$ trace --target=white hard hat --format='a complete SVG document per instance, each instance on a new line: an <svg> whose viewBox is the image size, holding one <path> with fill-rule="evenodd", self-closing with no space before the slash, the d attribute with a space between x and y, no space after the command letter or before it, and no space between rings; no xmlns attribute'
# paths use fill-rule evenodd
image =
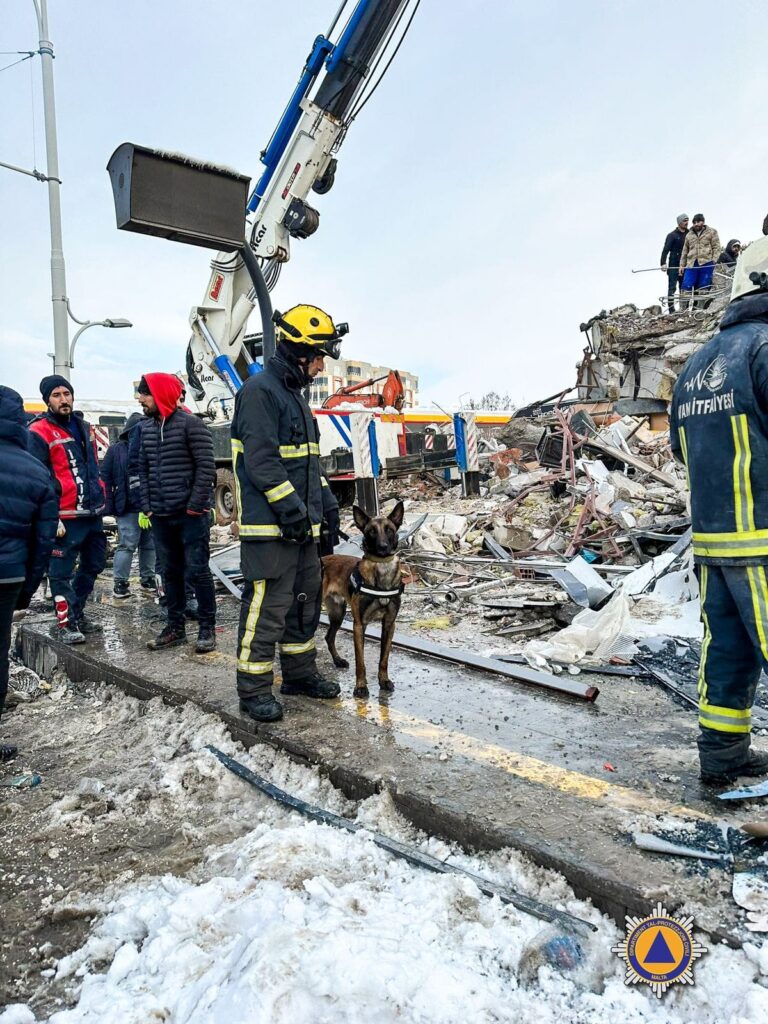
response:
<svg viewBox="0 0 768 1024"><path fill-rule="evenodd" d="M752 293L768 290L768 236L753 242L741 252L737 261L734 274L731 296L731 301Z"/></svg>

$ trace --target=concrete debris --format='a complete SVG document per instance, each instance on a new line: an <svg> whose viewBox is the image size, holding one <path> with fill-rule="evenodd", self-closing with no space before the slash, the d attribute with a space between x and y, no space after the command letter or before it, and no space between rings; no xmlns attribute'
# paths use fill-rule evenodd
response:
<svg viewBox="0 0 768 1024"><path fill-rule="evenodd" d="M700 627L693 611L695 585L663 578L679 565L676 544L690 527L683 469L672 460L668 429L650 429L647 416L618 415L610 411L542 404L536 416L515 417L495 435L495 444L507 444L482 463L480 497L463 498L460 484L445 477L437 494L432 473L425 491L425 473L380 482L381 503L404 500L406 527L427 516L405 546L403 562L409 593L400 616L422 632L443 632L441 609L460 603L462 612L451 622L452 641L470 649L502 656L518 650L536 667L606 662L620 650L632 657L635 640L665 630L669 635L697 637ZM626 307L621 317L654 321Z"/></svg>

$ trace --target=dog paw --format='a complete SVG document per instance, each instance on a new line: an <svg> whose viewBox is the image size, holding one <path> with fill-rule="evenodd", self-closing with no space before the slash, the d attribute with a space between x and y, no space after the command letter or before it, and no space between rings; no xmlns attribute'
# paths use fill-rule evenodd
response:
<svg viewBox="0 0 768 1024"><path fill-rule="evenodd" d="M353 694L354 698L369 698L369 691L366 685L361 687L355 687Z"/></svg>
<svg viewBox="0 0 768 1024"><path fill-rule="evenodd" d="M336 658L338 659L333 659L335 667L342 669L349 669L349 661L342 658Z"/></svg>
<svg viewBox="0 0 768 1024"><path fill-rule="evenodd" d="M381 690L389 692L394 692L395 688L395 684L389 679L379 680L379 686Z"/></svg>

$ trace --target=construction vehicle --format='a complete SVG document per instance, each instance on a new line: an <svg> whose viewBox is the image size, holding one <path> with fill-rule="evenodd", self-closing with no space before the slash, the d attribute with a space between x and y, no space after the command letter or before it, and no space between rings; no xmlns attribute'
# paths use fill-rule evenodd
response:
<svg viewBox="0 0 768 1024"><path fill-rule="evenodd" d="M340 388L323 402L322 409L332 409L344 406L355 405L367 409L393 409L399 412L403 409L405 395L401 377L397 370L392 370L389 374L374 378L370 378L358 383ZM386 381L380 393L376 392L360 393L364 388L370 387L382 381Z"/></svg>
<svg viewBox="0 0 768 1024"><path fill-rule="evenodd" d="M307 201L311 192L324 196L334 184L338 165L337 154L352 123L375 91L394 58L412 22L421 0L343 0L327 33L316 37L293 93L260 159L265 168L250 196L245 212L245 238L259 265L267 289L273 289L290 254L291 239L306 239L318 230L321 214ZM218 521L225 524L233 518L235 505L229 431L235 396L247 376L260 372L265 354L265 324L260 332L247 332L248 319L258 300L248 252L219 252L211 263L211 274L201 303L192 308L189 319L192 332L186 355L187 405L207 420L212 431L218 469L215 502ZM402 384L395 375L387 388L388 405L402 407ZM362 408L379 408L379 396L350 396L341 400L358 402ZM349 6L347 21L341 20Z"/></svg>
<svg viewBox="0 0 768 1024"><path fill-rule="evenodd" d="M322 196L332 188L337 172L337 154L350 126L380 83L410 26L420 0L360 0L349 4L344 0L327 34L316 37L293 93L261 157L264 169L248 200L245 216L245 234L269 290L273 288L290 254L291 239L306 239L318 230L321 214L308 202L310 191ZM213 423L226 423L231 418L235 394L246 378L261 369L262 335L246 333L248 319L257 302L252 277L241 252L223 252L216 255L202 302L191 310L189 320L192 331L186 358L187 400L192 409ZM333 38L348 5L351 11L335 42Z"/></svg>

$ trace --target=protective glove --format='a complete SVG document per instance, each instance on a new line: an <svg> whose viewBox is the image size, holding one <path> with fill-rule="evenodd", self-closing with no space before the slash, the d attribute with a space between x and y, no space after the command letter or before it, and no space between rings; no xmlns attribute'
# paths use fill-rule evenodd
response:
<svg viewBox="0 0 768 1024"><path fill-rule="evenodd" d="M152 526L150 515L140 512L138 516L138 524L141 529L150 529Z"/></svg>
<svg viewBox="0 0 768 1024"><path fill-rule="evenodd" d="M303 543L311 534L311 525L308 517L306 516L299 520L285 524L281 527L281 531L283 540L293 543Z"/></svg>
<svg viewBox="0 0 768 1024"><path fill-rule="evenodd" d="M66 528L64 524L61 519L59 519L56 534L56 538L61 538L65 536L66 532Z"/></svg>
<svg viewBox="0 0 768 1024"><path fill-rule="evenodd" d="M328 542L333 550L339 542L339 530L341 527L341 519L338 509L329 509L323 522L323 531L328 537Z"/></svg>
<svg viewBox="0 0 768 1024"><path fill-rule="evenodd" d="M15 609L16 611L28 609L33 595L33 592L26 590L21 590L18 596L15 605Z"/></svg>

